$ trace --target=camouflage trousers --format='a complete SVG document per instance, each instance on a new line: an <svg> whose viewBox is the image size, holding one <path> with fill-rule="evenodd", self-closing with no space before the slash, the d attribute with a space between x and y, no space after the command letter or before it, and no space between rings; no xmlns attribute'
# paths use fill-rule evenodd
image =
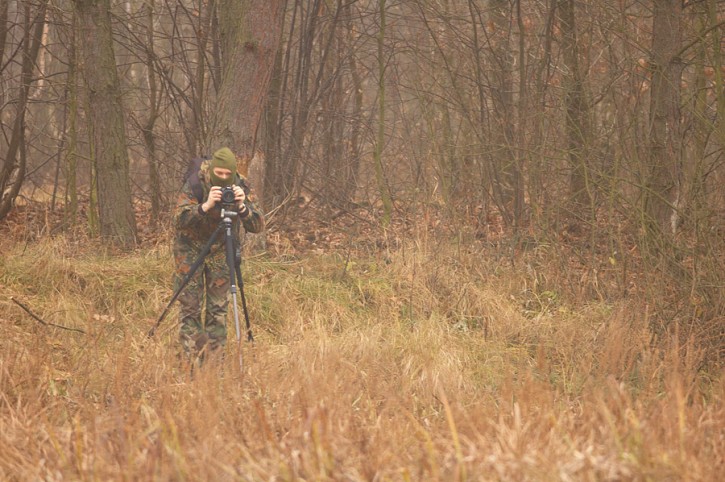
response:
<svg viewBox="0 0 725 482"><path fill-rule="evenodd" d="M214 246L194 275L179 296L180 308L180 322L179 341L187 356L204 358L209 353L217 350L225 345L227 336L226 321L229 302L230 274L226 260L223 246ZM176 269L174 279L174 289L177 290L199 256L201 248L190 244L175 243L174 250Z"/></svg>

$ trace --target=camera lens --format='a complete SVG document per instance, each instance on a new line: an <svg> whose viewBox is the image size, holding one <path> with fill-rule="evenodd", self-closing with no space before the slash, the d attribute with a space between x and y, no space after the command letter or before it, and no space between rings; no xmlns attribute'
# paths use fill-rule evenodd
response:
<svg viewBox="0 0 725 482"><path fill-rule="evenodd" d="M233 189L229 187L226 187L222 189L222 194L221 199L222 203L227 204L234 204L235 200L235 195Z"/></svg>

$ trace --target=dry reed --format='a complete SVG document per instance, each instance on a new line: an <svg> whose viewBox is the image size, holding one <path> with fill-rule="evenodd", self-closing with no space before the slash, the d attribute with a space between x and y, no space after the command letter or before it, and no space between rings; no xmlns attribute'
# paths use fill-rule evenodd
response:
<svg viewBox="0 0 725 482"><path fill-rule="evenodd" d="M516 270L487 265L481 253L415 243L389 256L357 259L352 264L333 254L290 261L263 258L247 261L244 274L257 343L243 345L244 368L240 372L232 355L191 375L177 359L174 322L170 319L154 340L144 337L169 295L170 255L165 249L116 257L74 248L58 238L31 247L5 246L0 272L0 480L694 480L716 480L725 468L725 385L721 373L703 372L698 349L674 336L669 344L654 344L648 327L647 308L641 301L566 303L554 296L533 305L518 297L532 280ZM41 326L8 301L11 295L24 300L48 321L84 329L86 335Z"/></svg>

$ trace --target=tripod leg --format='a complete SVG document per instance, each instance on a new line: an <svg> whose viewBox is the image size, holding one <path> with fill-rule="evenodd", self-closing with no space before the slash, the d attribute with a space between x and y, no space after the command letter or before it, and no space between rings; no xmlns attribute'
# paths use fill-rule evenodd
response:
<svg viewBox="0 0 725 482"><path fill-rule="evenodd" d="M250 320L246 302L243 279L241 271L241 259L238 259L235 265L236 274L238 279L240 296L242 302L242 306L246 324L247 336L247 341L253 342L254 340L253 333L252 333Z"/></svg>
<svg viewBox="0 0 725 482"><path fill-rule="evenodd" d="M239 355L240 370L243 366L241 346L241 337L237 304L236 298L237 288L235 276L235 253L234 238L232 232L232 226L231 219L225 217L224 221L226 228L225 232L226 236L225 243L226 256L227 266L229 270L230 290L232 297L231 303L232 303L237 342L237 347Z"/></svg>
<svg viewBox="0 0 725 482"><path fill-rule="evenodd" d="M182 291L187 285L203 262L205 258L208 254L218 235L224 226L220 224L211 236L207 243L203 247L197 259L191 266L188 272L180 284L176 291L153 327L149 331L147 334L148 337L153 337L156 331L167 314L172 305L177 299Z"/></svg>

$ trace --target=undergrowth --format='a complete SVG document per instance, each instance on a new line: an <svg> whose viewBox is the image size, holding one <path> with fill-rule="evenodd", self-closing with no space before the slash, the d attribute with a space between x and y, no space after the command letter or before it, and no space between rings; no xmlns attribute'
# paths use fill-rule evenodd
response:
<svg viewBox="0 0 725 482"><path fill-rule="evenodd" d="M227 355L220 366L209 365L191 375L177 354L175 309L153 339L145 336L171 296L171 255L167 246L123 255L77 247L60 237L26 246L4 245L0 271L0 480L651 480L716 480L724 468L725 385L718 369L706 369L698 346L677 335L655 344L646 303L636 299L578 301L557 287L555 274L538 265L535 272L499 262L479 251L417 242L383 254L356 256L333 252L299 257L255 256L246 260L242 272L256 343L242 343L243 368L239 367L232 323ZM43 321L84 331L70 331L39 323L10 299L23 302Z"/></svg>

